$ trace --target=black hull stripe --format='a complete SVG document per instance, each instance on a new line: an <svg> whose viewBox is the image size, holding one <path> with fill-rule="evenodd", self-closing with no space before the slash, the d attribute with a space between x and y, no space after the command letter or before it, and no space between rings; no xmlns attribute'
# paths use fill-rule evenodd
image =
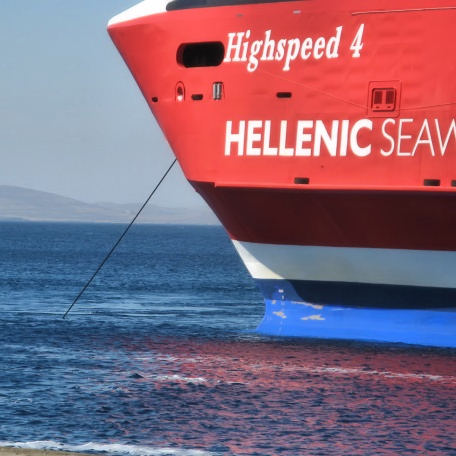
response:
<svg viewBox="0 0 456 456"><path fill-rule="evenodd" d="M433 310L444 309L456 309L456 289L447 288L422 287L376 284L315 281L295 281L264 279L255 279L265 298L272 300L281 300L300 301L320 305L325 305L366 308L397 309L429 309Z"/></svg>
<svg viewBox="0 0 456 456"><path fill-rule="evenodd" d="M185 9L202 8L224 6L231 6L249 4L274 3L279 3L294 1L304 1L302 0L174 0L167 4L166 9L168 11L183 10Z"/></svg>

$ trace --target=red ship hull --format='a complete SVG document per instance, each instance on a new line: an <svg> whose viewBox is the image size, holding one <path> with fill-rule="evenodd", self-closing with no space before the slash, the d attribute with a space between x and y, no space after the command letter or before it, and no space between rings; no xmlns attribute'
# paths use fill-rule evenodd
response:
<svg viewBox="0 0 456 456"><path fill-rule="evenodd" d="M246 265L264 293L268 310L261 330L273 334L356 338L456 346L456 223L456 101L455 40L456 4L450 0L434 1L348 1L337 4L328 0L257 3L206 0L205 5L177 0L169 4L147 1L113 19L107 29L135 78L188 179L220 218ZM363 330L379 315L385 322L383 332ZM421 323L400 325L404 316L398 309L408 309ZM370 313L356 313L356 308L375 309ZM317 305L319 313L302 313L299 309L314 310Z"/></svg>

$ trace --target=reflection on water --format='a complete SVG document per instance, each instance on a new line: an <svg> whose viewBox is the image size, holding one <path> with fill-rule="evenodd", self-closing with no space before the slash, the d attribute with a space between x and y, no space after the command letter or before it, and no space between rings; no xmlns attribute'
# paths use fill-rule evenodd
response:
<svg viewBox="0 0 456 456"><path fill-rule="evenodd" d="M44 326L34 324L28 327L38 345L33 347L10 343L7 351L15 357L0 356L3 374L0 380L0 440L26 441L43 439L74 444L96 443L199 450L222 455L400 455L455 455L456 403L456 358L451 351L315 341L282 341L263 339L247 334L229 337L166 337L163 333L153 337L146 333L146 325L133 324L134 334L120 334L114 325L98 321L99 330L86 321L73 327L72 334L55 331L53 340L37 342Z"/></svg>
<svg viewBox="0 0 456 456"><path fill-rule="evenodd" d="M456 360L443 354L373 348L368 346L346 346L316 343L293 343L265 341L176 341L147 342L147 350L151 355L138 357L138 371L129 397L122 402L125 406L133 400L143 409L154 410L158 415L150 420L146 419L159 435L182 446L199 447L235 454L350 454L354 455L381 454L451 454L455 449L456 412ZM144 391L139 397L132 393L134 389Z"/></svg>

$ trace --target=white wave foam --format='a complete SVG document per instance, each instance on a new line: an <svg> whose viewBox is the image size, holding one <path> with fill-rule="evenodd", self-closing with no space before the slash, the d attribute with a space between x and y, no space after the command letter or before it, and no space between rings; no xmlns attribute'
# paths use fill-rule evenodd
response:
<svg viewBox="0 0 456 456"><path fill-rule="evenodd" d="M42 441L18 442L4 441L0 441L0 446L7 447L11 447L29 449L66 451L73 452L96 452L100 453L104 452L112 454L140 456L215 456L215 453L211 453L203 450L193 449L165 448L160 448L147 446L123 444L113 444L90 442L84 444L76 445L65 444L50 440Z"/></svg>
<svg viewBox="0 0 456 456"><path fill-rule="evenodd" d="M200 377L187 377L175 374L176 375L160 375L153 377L155 380L159 381L168 382L166 381L175 382L183 382L188 383L199 384L206 383L207 379Z"/></svg>
<svg viewBox="0 0 456 456"><path fill-rule="evenodd" d="M398 378L420 380L426 380L440 382L456 383L456 377L421 373L399 373L387 371L367 370L360 368L321 367L296 367L294 368L290 368L284 369L288 371L292 370L293 372L302 371L309 373L324 374L328 374L357 376L361 375L370 376L377 376L389 378Z"/></svg>

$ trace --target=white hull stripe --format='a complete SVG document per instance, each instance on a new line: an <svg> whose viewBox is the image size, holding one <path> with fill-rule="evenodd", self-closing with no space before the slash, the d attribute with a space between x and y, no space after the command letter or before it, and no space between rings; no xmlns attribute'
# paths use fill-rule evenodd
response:
<svg viewBox="0 0 456 456"><path fill-rule="evenodd" d="M456 251L437 251L366 248L351 248L263 244L237 241L233 241L235 247L253 278L260 279L294 280L340 282L450 288L456 288Z"/></svg>
<svg viewBox="0 0 456 456"><path fill-rule="evenodd" d="M166 12L166 6L170 0L145 0L138 4L113 17L108 23L108 27L113 25L151 15Z"/></svg>

